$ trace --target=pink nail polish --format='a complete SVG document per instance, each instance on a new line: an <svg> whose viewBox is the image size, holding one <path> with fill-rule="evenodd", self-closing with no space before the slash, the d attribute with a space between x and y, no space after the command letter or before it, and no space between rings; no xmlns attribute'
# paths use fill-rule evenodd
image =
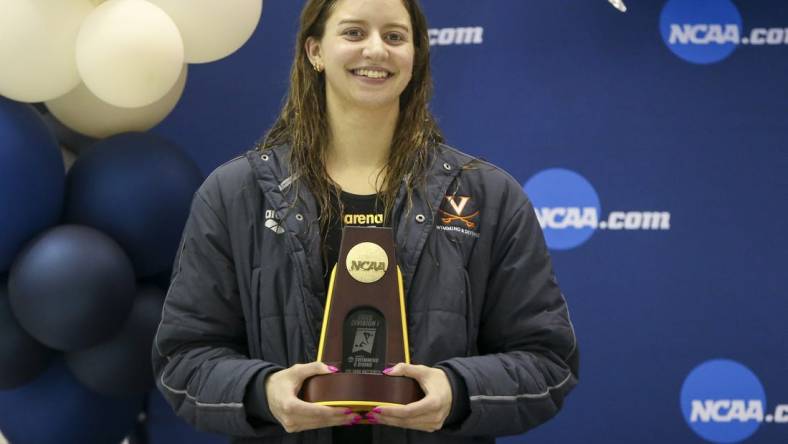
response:
<svg viewBox="0 0 788 444"><path fill-rule="evenodd" d="M346 410L344 412L345 415L348 415L353 413L353 410L349 408L346 408Z"/></svg>
<svg viewBox="0 0 788 444"><path fill-rule="evenodd" d="M382 371L384 374L388 374L392 371L393 367L389 367L387 368Z"/></svg>
<svg viewBox="0 0 788 444"><path fill-rule="evenodd" d="M382 409L380 407L376 407L372 409L372 412L375 413L380 414L382 413Z"/></svg>
<svg viewBox="0 0 788 444"><path fill-rule="evenodd" d="M353 420L353 424L355 424L359 423L362 419L363 418L359 415L356 415Z"/></svg>
<svg viewBox="0 0 788 444"><path fill-rule="evenodd" d="M338 368L330 365L328 366L329 372L330 370L333 374L334 373L338 372Z"/></svg>
<svg viewBox="0 0 788 444"><path fill-rule="evenodd" d="M372 424L376 424L378 423L377 419L376 419L373 417L369 418L367 418L367 421Z"/></svg>

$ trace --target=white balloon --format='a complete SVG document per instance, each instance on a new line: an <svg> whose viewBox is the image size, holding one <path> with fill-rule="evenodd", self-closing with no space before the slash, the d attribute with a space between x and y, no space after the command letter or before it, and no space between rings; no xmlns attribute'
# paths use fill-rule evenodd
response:
<svg viewBox="0 0 788 444"><path fill-rule="evenodd" d="M137 131L146 131L162 121L173 109L181 97L187 78L188 65L183 65L183 69L176 83L165 96L152 104L137 108L124 108L114 106L98 99L83 83L67 94L45 103L47 107L53 116L66 126L80 133L96 138L103 138L124 132Z"/></svg>
<svg viewBox="0 0 788 444"><path fill-rule="evenodd" d="M75 60L75 47L77 34L84 19L95 7L90 0L3 0L0 9L0 81L0 94L12 99L25 102L37 102L51 99L64 94L78 85L80 81Z"/></svg>
<svg viewBox="0 0 788 444"><path fill-rule="evenodd" d="M263 0L147 0L159 6L169 14L175 22L180 30L184 41L185 59L187 63L203 63L218 60L231 54L241 47L251 36L257 26L261 16L263 5Z"/></svg>
<svg viewBox="0 0 788 444"><path fill-rule="evenodd" d="M177 27L170 17L160 8L144 0L109 0L97 7L85 20L77 38L76 53L77 67L84 83L91 92L104 101L116 106L134 108L148 105L162 98L172 87L179 77L184 61L183 42Z"/></svg>

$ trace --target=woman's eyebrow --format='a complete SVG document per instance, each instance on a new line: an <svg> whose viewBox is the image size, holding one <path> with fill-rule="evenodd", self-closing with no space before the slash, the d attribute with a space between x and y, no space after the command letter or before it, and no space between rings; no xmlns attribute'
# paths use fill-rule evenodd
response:
<svg viewBox="0 0 788 444"><path fill-rule="evenodd" d="M338 26L349 24L364 25L368 25L368 22L363 20L347 19L339 21ZM409 33L410 29L407 25L397 22L393 22L385 25L384 24L384 28L399 28Z"/></svg>

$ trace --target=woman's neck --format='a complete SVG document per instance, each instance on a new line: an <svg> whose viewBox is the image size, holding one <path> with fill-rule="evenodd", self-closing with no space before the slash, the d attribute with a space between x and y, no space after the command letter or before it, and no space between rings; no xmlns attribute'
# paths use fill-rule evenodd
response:
<svg viewBox="0 0 788 444"><path fill-rule="evenodd" d="M391 107L372 110L368 109L346 108L328 102L328 113L331 138L326 158L326 168L330 176L343 190L355 194L372 194L378 191L382 184L399 113L398 103Z"/></svg>

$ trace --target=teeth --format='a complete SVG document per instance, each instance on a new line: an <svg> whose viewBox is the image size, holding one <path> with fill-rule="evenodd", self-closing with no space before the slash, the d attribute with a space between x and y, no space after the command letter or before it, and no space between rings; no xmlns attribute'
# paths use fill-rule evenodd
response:
<svg viewBox="0 0 788 444"><path fill-rule="evenodd" d="M386 72L374 70L360 69L358 70L353 70L354 74L371 78L378 79L382 78L386 78L390 75Z"/></svg>

